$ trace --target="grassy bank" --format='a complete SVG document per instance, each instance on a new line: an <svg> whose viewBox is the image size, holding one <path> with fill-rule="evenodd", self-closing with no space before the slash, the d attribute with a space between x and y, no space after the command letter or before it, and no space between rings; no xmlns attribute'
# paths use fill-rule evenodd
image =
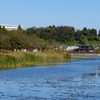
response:
<svg viewBox="0 0 100 100"><path fill-rule="evenodd" d="M36 64L42 62L63 62L70 61L70 56L66 54L62 53L64 52L58 51L47 51L49 52L39 53L32 53L26 52L28 53L18 52L14 52L4 53L0 53L0 69L7 69L16 68L28 66L34 64Z"/></svg>

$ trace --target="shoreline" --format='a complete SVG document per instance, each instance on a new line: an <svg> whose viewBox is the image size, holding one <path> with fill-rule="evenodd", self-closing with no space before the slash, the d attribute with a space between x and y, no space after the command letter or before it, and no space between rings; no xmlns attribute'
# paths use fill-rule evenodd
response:
<svg viewBox="0 0 100 100"><path fill-rule="evenodd" d="M75 56L73 55L78 56L100 56L100 53L70 53L71 56Z"/></svg>

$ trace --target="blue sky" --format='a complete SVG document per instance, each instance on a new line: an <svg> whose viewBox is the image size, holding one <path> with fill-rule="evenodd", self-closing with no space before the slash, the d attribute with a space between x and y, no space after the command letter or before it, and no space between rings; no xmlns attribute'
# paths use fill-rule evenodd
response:
<svg viewBox="0 0 100 100"><path fill-rule="evenodd" d="M77 29L81 29L84 27L90 28L94 28L98 30L100 29L100 0L1 0L0 3L0 13L1 11L0 18L0 24L4 24L19 25L19 24L23 26L24 29L34 26L39 27L45 27L50 25L61 26L61 25L66 26L72 26L76 28Z"/></svg>

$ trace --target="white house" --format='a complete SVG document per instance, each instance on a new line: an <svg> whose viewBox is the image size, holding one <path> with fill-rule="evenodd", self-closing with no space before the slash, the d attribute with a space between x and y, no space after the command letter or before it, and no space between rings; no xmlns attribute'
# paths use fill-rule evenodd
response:
<svg viewBox="0 0 100 100"><path fill-rule="evenodd" d="M18 29L18 25L14 25L4 24L0 24L0 25L3 29L4 26L6 30L17 30ZM22 26L21 25L21 27L22 27Z"/></svg>
<svg viewBox="0 0 100 100"><path fill-rule="evenodd" d="M77 46L69 46L65 49L68 51L74 50L75 49L80 47Z"/></svg>

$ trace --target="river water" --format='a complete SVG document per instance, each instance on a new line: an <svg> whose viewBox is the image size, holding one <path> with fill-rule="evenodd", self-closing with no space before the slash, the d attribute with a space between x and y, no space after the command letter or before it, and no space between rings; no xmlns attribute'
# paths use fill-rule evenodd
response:
<svg viewBox="0 0 100 100"><path fill-rule="evenodd" d="M52 63L36 65L35 67L22 68L7 70L0 71L0 100L99 100L100 98L100 57L96 56L90 56L92 57L88 57L80 59L72 59L72 61L71 62L57 63Z"/></svg>

